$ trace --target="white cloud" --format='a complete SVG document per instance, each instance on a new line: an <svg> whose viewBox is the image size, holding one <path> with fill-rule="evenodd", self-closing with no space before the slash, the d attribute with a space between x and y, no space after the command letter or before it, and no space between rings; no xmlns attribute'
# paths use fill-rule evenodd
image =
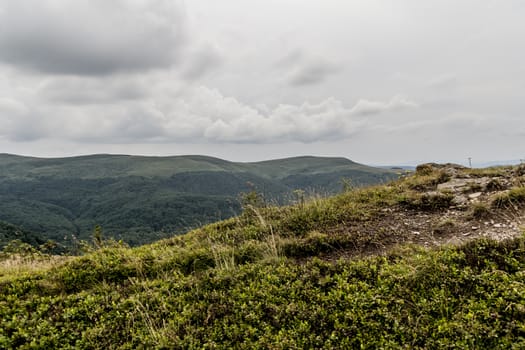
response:
<svg viewBox="0 0 525 350"><path fill-rule="evenodd" d="M291 85L298 86L316 84L322 82L330 75L337 73L340 69L335 65L328 62L319 61L317 62L310 62L299 67L290 74L288 78Z"/></svg>
<svg viewBox="0 0 525 350"><path fill-rule="evenodd" d="M167 93L162 87L151 85L147 94L144 86L135 85L136 98L124 99L117 96L128 96L127 91L122 92L124 84L120 81L110 79L104 90L111 97L107 99L97 93L99 85L88 78L68 78L66 82L60 81L56 87L53 81L45 83L32 99L40 98L38 106L34 106L31 111L12 101L8 101L0 105L18 111L17 118L11 119L11 127L3 130L4 136L13 140L32 140L40 138L52 138L83 142L137 143L146 142L165 143L169 142L190 143L244 143L265 144L279 142L311 142L344 139L362 130L368 123L364 115L381 114L404 108L414 108L417 104L397 96L386 102L361 100L353 108L348 108L340 101L331 97L319 103L304 103L300 105L281 104L272 109L267 107L257 109L243 103L232 97L223 96L218 90L202 87L188 88L176 95ZM68 95L69 88L73 93Z"/></svg>
<svg viewBox="0 0 525 350"><path fill-rule="evenodd" d="M356 115L364 115L362 116L377 114L388 111L394 111L403 109L414 108L418 107L418 104L414 102L400 96L394 96L390 101L386 102L365 100L361 99L357 103L351 110L352 113Z"/></svg>

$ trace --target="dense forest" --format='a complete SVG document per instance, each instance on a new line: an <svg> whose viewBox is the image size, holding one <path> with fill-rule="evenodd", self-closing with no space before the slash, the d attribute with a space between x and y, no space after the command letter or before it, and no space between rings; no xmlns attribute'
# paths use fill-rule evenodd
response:
<svg viewBox="0 0 525 350"><path fill-rule="evenodd" d="M266 202L272 204L290 203L297 199L296 189L322 196L342 191L343 181L358 186L385 182L398 176L394 172L365 166L343 158L302 157L254 163L234 163L204 156L152 157L98 155L81 157L46 159L5 155L0 155L0 220L19 227L44 241L50 239L66 247L73 247L81 240L89 239L95 226L101 226L106 236L121 240L131 245L138 245L183 232L207 223L228 218L241 213L242 194L255 192ZM26 239L27 243L34 243L34 239Z"/></svg>

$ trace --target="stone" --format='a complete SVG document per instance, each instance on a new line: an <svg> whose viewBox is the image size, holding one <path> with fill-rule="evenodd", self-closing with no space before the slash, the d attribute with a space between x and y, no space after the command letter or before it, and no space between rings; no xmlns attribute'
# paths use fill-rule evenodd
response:
<svg viewBox="0 0 525 350"><path fill-rule="evenodd" d="M467 205L468 200L467 197L466 197L462 195L457 195L453 197L452 203L455 205L459 207Z"/></svg>
<svg viewBox="0 0 525 350"><path fill-rule="evenodd" d="M475 199L481 196L482 194L482 192L476 192L468 195L469 199Z"/></svg>
<svg viewBox="0 0 525 350"><path fill-rule="evenodd" d="M468 181L468 180L455 178L447 182L439 184L437 186L438 191L442 191L447 190L456 191L459 189L463 188L467 185Z"/></svg>

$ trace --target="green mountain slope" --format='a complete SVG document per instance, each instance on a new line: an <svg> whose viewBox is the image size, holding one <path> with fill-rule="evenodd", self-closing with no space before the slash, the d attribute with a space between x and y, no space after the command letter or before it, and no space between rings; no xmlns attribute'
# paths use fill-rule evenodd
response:
<svg viewBox="0 0 525 350"><path fill-rule="evenodd" d="M186 234L135 248L127 248L111 242L99 242L95 250L80 257L27 256L16 254L0 257L0 348L108 349L161 348L186 349L310 349L520 349L525 347L525 240L523 229L513 224L525 220L525 167L477 170L427 165L418 168L415 175L385 185L353 190L325 199L318 199L283 207L248 207L240 216L198 228Z"/></svg>
<svg viewBox="0 0 525 350"><path fill-rule="evenodd" d="M343 158L300 157L253 163L236 163L206 156L151 157L116 155L97 155L67 158L57 158L47 159L0 154L0 219L15 224L35 233L40 233L43 240L52 239L67 246L73 246L77 240L89 238L95 225L101 225L106 235L121 239L132 245L142 244L176 233L180 233L203 224L227 218L240 213L239 194L256 190L268 201L274 203L284 203L292 198L293 191L297 189L316 192L324 195L341 191L341 179L349 179L357 186L384 182L397 176L393 172L365 166Z"/></svg>

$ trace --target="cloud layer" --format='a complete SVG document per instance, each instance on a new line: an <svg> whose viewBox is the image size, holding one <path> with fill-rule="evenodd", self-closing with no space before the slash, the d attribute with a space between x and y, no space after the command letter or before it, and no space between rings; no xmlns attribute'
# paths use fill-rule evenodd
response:
<svg viewBox="0 0 525 350"><path fill-rule="evenodd" d="M75 152L105 152L148 149L150 155L184 147L185 151L212 154L229 158L232 152L244 154L243 159L264 158L302 153L342 155L368 162L384 159L391 164L397 159L445 159L459 156L523 158L523 98L525 63L524 29L525 6L521 0L495 1L420 1L414 0L361 2L322 0L217 1L213 0L0 0L0 152L24 149L26 153L43 155L44 148L54 155Z"/></svg>
<svg viewBox="0 0 525 350"><path fill-rule="evenodd" d="M9 99L0 100L0 111L9 122L0 127L0 136L16 141L23 141L47 138L61 138L82 142L100 142L104 140L117 143L169 142L192 143L241 143L310 142L345 139L368 125L368 117L418 107L414 102L397 96L386 102L360 100L352 107L345 107L342 102L334 98L328 98L318 103L304 103L300 105L281 104L271 109L265 106L254 107L244 104L232 97L226 97L217 90L202 86L186 89L177 93L167 94L162 86L150 87L149 91L138 81L123 81L115 79L103 88L104 94L100 94L101 87L97 81L89 78L69 78L65 77L42 85L34 99L40 101L38 106L32 106L20 101Z"/></svg>
<svg viewBox="0 0 525 350"><path fill-rule="evenodd" d="M2 0L0 6L0 59L13 65L26 67L45 73L60 74L103 75L117 72L140 71L158 68L165 68L174 64L180 56L186 40L185 17L180 2L173 0L132 1L116 0L91 0L61 1L43 0L39 1L23 0Z"/></svg>

